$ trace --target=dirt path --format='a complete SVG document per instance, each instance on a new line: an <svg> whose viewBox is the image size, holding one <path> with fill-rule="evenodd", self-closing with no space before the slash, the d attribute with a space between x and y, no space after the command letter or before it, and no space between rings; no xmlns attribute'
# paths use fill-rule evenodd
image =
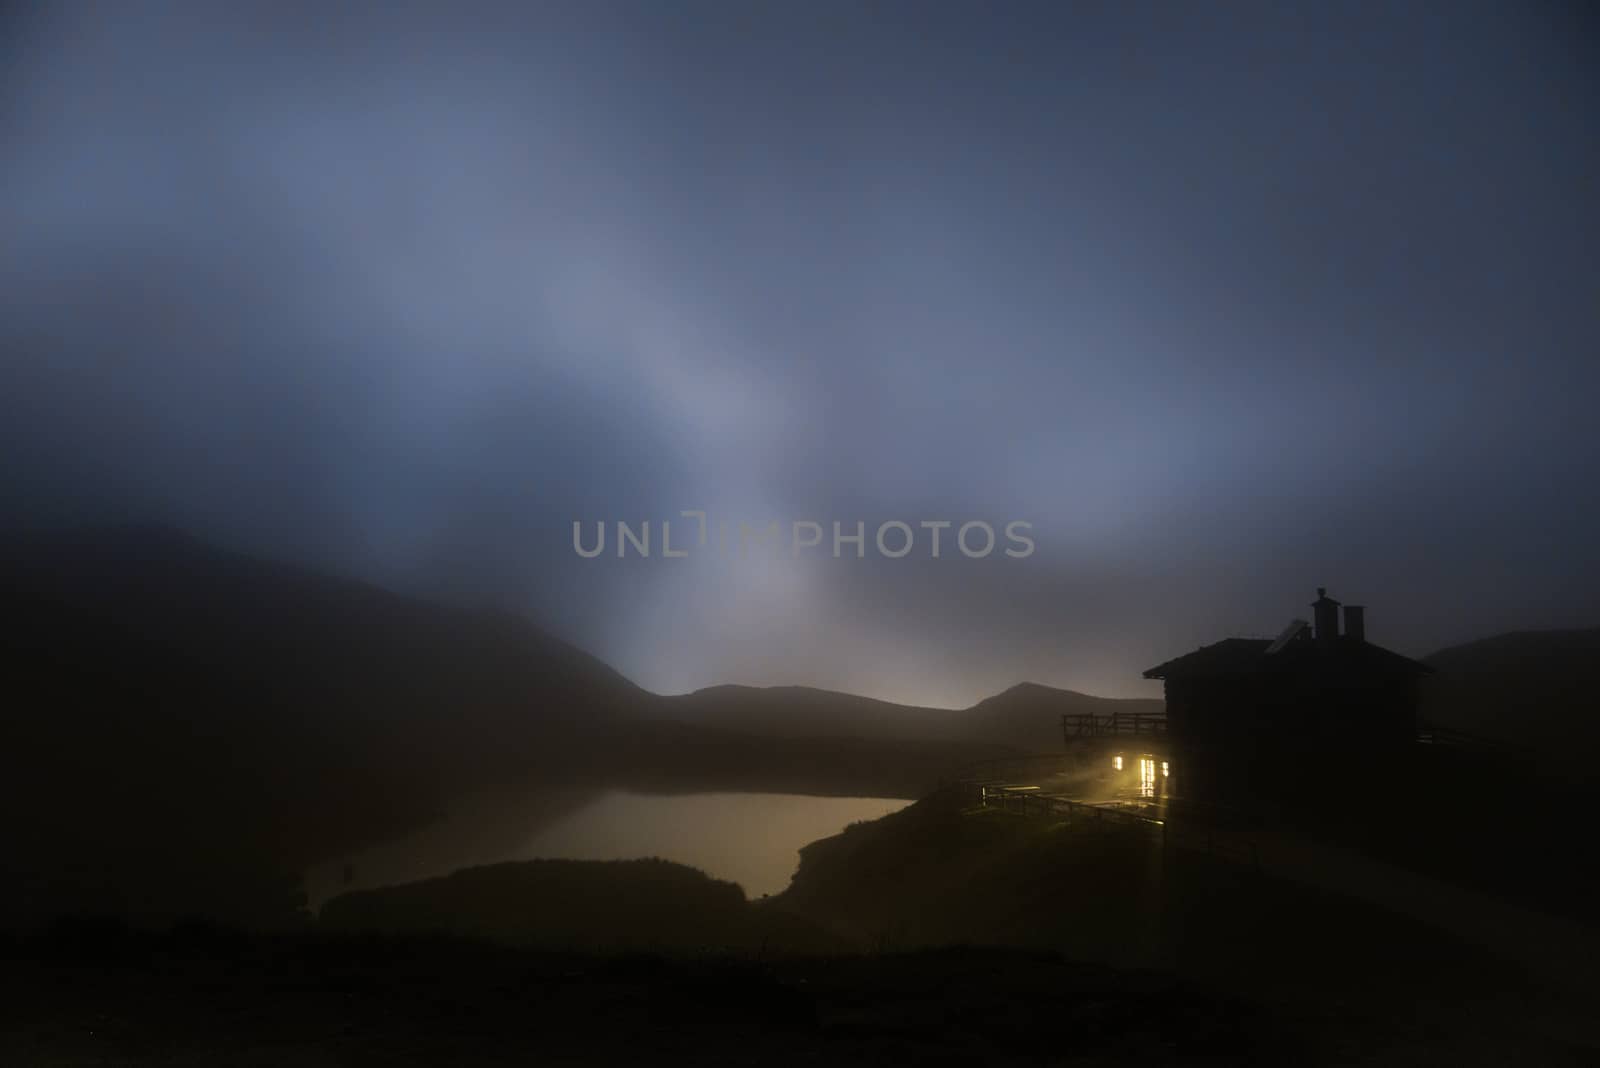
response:
<svg viewBox="0 0 1600 1068"><path fill-rule="evenodd" d="M1405 914L1522 965L1541 976L1569 988L1590 993L1600 990L1600 933L1573 921L1547 915L1502 901L1473 890L1378 861L1350 849L1314 842L1283 833L1253 833L1248 837L1258 845L1263 866L1271 875L1310 884Z"/></svg>
<svg viewBox="0 0 1600 1068"><path fill-rule="evenodd" d="M1546 915L1481 893L1379 861L1349 849L1306 840L1282 833L1259 833L1248 836L1258 848L1263 870L1272 876L1339 893L1412 918L1516 964L1553 996L1533 1009L1527 1022L1549 1038L1600 1051L1600 933L1572 920Z"/></svg>

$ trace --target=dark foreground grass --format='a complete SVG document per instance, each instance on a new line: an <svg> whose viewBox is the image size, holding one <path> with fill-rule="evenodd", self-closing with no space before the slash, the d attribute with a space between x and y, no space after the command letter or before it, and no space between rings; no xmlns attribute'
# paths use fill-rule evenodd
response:
<svg viewBox="0 0 1600 1068"><path fill-rule="evenodd" d="M468 941L424 938L312 936L264 939L214 933L203 938L130 936L86 946L57 940L16 945L4 968L0 1061L7 1064L300 1065L611 1063L1052 1063L1063 1060L1163 1062L1191 1058L1270 1064L1287 1051L1304 1052L1292 1024L1245 1004L1214 999L1157 976L1076 965L1051 955L953 949L902 955L764 959L751 956L589 956L498 948Z"/></svg>
<svg viewBox="0 0 1600 1068"><path fill-rule="evenodd" d="M268 936L191 923L162 932L82 919L0 945L0 1066L199 1065L885 1064L1554 1065L1600 1063L1593 998L1410 918L1156 840L966 808L943 794L807 847L789 891L752 903L734 886L664 860L503 864L335 899L317 922Z"/></svg>
<svg viewBox="0 0 1600 1068"><path fill-rule="evenodd" d="M898 954L771 958L758 955L595 956L501 947L466 940L409 936L251 936L194 928L158 936L94 930L10 943L0 971L0 1064L23 1066L132 1065L221 1065L848 1064L1334 1064L1353 1063L1584 1063L1580 1051L1521 1032L1513 1019L1480 1021L1467 1031L1403 1012L1381 1019L1324 1005L1217 996L1161 973L1080 964L1049 953L954 948Z"/></svg>

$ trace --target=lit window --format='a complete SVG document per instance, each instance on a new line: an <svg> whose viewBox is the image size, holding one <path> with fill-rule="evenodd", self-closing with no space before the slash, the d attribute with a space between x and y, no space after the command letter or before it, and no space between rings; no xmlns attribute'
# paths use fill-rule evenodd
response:
<svg viewBox="0 0 1600 1068"><path fill-rule="evenodd" d="M1164 778L1170 775L1169 761L1161 761L1161 773Z"/></svg>
<svg viewBox="0 0 1600 1068"><path fill-rule="evenodd" d="M1150 797L1154 795L1155 779L1155 762L1153 758L1143 756L1140 760L1140 783L1139 792L1141 797Z"/></svg>
<svg viewBox="0 0 1600 1068"><path fill-rule="evenodd" d="M1123 770L1123 756L1119 754L1113 758L1113 765L1115 770L1119 771Z"/></svg>

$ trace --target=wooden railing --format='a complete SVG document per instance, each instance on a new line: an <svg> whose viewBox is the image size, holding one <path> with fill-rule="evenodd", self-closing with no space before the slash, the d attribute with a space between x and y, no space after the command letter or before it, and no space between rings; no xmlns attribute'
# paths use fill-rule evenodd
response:
<svg viewBox="0 0 1600 1068"><path fill-rule="evenodd" d="M1255 842L1241 840L1235 834L1203 826L1174 823L1164 811L1151 806L1147 810L1086 802L1046 792L1036 785L983 783L972 779L955 784L970 804L1090 828L1142 832L1159 837L1163 848L1182 848L1247 866L1259 873L1262 867L1260 852Z"/></svg>
<svg viewBox="0 0 1600 1068"><path fill-rule="evenodd" d="M1417 741L1422 744L1465 747L1514 753L1524 751L1526 747L1513 742L1483 736L1445 726L1424 722L1418 724Z"/></svg>
<svg viewBox="0 0 1600 1068"><path fill-rule="evenodd" d="M1115 711L1108 714L1099 714L1091 712L1063 714L1061 718L1063 737L1069 746L1075 738L1123 735L1154 735L1167 733L1167 719L1164 712L1137 712Z"/></svg>
<svg viewBox="0 0 1600 1068"><path fill-rule="evenodd" d="M1169 724L1165 712L1136 712L1117 711L1105 714L1089 712L1061 714L1063 741L1070 746L1075 739L1129 735L1164 735L1169 733ZM1420 722L1417 731L1418 743L1510 750L1521 748L1517 743L1475 734L1447 726Z"/></svg>

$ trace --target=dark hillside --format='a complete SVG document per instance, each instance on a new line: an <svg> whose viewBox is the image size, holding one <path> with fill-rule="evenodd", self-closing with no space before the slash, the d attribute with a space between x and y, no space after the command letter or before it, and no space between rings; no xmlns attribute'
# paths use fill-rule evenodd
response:
<svg viewBox="0 0 1600 1068"><path fill-rule="evenodd" d="M1600 703L1593 676L1600 663L1600 627L1587 629L1513 632L1441 650L1423 659L1439 673L1425 686L1423 715L1432 721L1491 737L1565 752L1568 745L1580 745L1589 753L1600 747Z"/></svg>
<svg viewBox="0 0 1600 1068"><path fill-rule="evenodd" d="M86 531L42 541L13 539L0 548L0 664L10 691L0 776L10 878L0 889L9 921L25 920L39 908L101 907L160 913L219 898L215 881L257 883L261 872L275 872L266 901L234 902L248 916L274 911L298 869L318 857L428 818L456 789L535 766L562 737L615 719L645 695L605 665L514 617L460 612L300 569L225 552L168 531L134 528Z"/></svg>

